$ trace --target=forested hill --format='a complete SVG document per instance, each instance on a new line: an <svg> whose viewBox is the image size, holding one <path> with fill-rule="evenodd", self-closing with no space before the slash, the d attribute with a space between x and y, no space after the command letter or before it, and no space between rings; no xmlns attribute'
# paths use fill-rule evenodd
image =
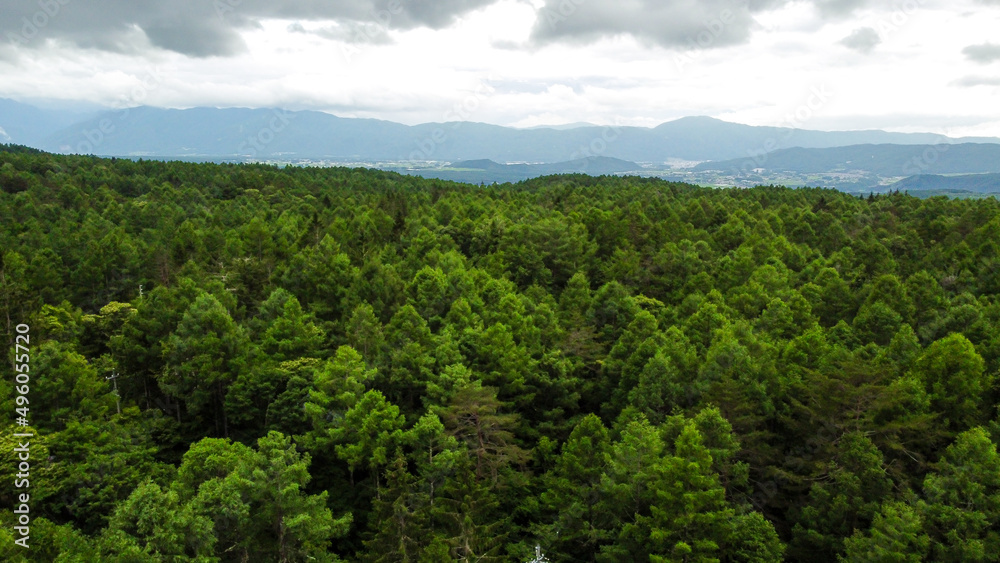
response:
<svg viewBox="0 0 1000 563"><path fill-rule="evenodd" d="M1000 193L1000 173L992 174L974 174L947 176L924 174L909 177L893 184L890 188L901 191L919 191L936 190L960 193L981 194Z"/></svg>
<svg viewBox="0 0 1000 563"><path fill-rule="evenodd" d="M915 145L908 146L887 144L873 145L859 145L829 148L795 148L776 150L770 153L761 152L733 160L701 163L693 169L701 171L709 170L746 172L758 168L770 171L788 171L802 173L822 173L834 171L859 171L886 177L908 176L922 174L963 174L1000 173L1000 145L985 143L961 143L961 144Z"/></svg>
<svg viewBox="0 0 1000 563"><path fill-rule="evenodd" d="M0 390L4 421L0 492L3 507L17 506L15 432L30 431L30 552L17 545L12 510L0 511L0 561L530 561L538 546L548 561L997 561L1000 554L1000 428L996 412L1000 356L1000 202L886 195L861 199L831 190L764 187L723 191L635 177L553 176L485 188L368 170L112 160L0 150L0 320L6 365L13 365L15 326L30 326L30 393L30 428L15 426L14 372L5 368Z"/></svg>

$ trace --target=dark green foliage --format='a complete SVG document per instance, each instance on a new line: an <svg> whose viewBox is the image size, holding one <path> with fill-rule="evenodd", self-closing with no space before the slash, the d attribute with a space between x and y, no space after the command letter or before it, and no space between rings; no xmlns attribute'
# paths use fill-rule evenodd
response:
<svg viewBox="0 0 1000 563"><path fill-rule="evenodd" d="M1000 352L1000 204L995 200L916 199L898 193L865 199L821 189L714 190L644 178L557 176L486 188L359 169L216 165L66 157L0 147L0 329L9 366L17 324L31 325L32 512L37 561L527 561L539 549L551 561L995 561L1000 550L1000 458L997 453ZM13 442L6 431L0 501L15 504ZM20 560L8 515L0 518L0 559ZM16 407L12 377L0 382L0 405L8 414Z"/></svg>
<svg viewBox="0 0 1000 563"><path fill-rule="evenodd" d="M996 561L1000 554L1000 527L997 522L1000 515L1000 453L983 428L975 428L959 435L954 444L948 447L934 471L924 479L923 489L926 500L918 505L925 516L925 527L932 539L931 551L937 561Z"/></svg>

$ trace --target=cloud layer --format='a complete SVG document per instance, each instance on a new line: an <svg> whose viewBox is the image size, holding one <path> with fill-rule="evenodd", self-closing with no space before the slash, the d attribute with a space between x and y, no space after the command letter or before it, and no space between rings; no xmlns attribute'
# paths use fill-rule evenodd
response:
<svg viewBox="0 0 1000 563"><path fill-rule="evenodd" d="M46 39L60 40L81 47L120 52L143 47L137 38L144 36L152 46L194 57L231 56L247 50L239 31L258 27L260 21L272 18L313 21L336 21L348 24L373 25L402 30L423 27L438 29L450 26L463 14L493 4L496 0L231 0L173 0L166 2L151 0L50 0L38 3L5 0L0 15L0 30L8 40L30 48L38 45Z"/></svg>
<svg viewBox="0 0 1000 563"><path fill-rule="evenodd" d="M1000 134L1000 118L995 101L998 94L996 28L1000 23L1000 0L901 0L890 3L867 0L219 0L0 0L0 98L82 100L105 105L277 107L326 110L344 116L367 117L413 123L446 120L445 114L487 123L533 125L582 121L651 126L683 115L709 115L746 123L772 125L807 107L810 127L933 130L953 134ZM809 93L820 86L838 94L822 108L808 107ZM969 119L969 125L956 123L957 113Z"/></svg>
<svg viewBox="0 0 1000 563"><path fill-rule="evenodd" d="M174 0L169 3L155 0L47 0L36 2L4 0L0 18L0 30L9 40L31 49L50 38L80 47L117 52L138 51L151 46L197 58L238 55L247 49L240 32L259 27L262 21L272 19L326 23L316 34L327 39L385 44L388 30L406 30L422 27L442 30L471 12L496 4L498 0ZM672 48L710 49L746 42L757 25L753 15L788 4L789 0L534 0L538 15L530 38L536 45L558 42L577 44L627 34L642 42ZM820 16L833 19L850 14L871 0L810 0Z"/></svg>
<svg viewBox="0 0 1000 563"><path fill-rule="evenodd" d="M533 40L539 43L562 41L586 43L610 36L631 35L642 41L667 47L710 48L726 46L744 42L749 38L754 22L751 4L734 2L727 0L683 1L629 0L619 2L602 0L547 0L539 12L532 34ZM760 10L771 2L758 2Z"/></svg>

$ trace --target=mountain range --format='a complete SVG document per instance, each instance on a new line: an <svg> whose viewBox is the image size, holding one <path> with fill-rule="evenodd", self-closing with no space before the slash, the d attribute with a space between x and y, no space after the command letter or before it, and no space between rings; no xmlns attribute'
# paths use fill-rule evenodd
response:
<svg viewBox="0 0 1000 563"><path fill-rule="evenodd" d="M272 109L214 108L170 109L140 107L96 113L74 122L73 116L7 100L0 100L0 141L19 143L57 153L77 153L113 156L256 160L426 161L449 162L484 159L500 162L558 163L600 156L660 166L669 160L712 161L745 158L750 155L790 148L826 148L865 144L925 145L960 142L1000 143L998 138L952 138L930 133L894 133L874 130L831 132L743 125L706 117L686 117L651 128L579 125L570 128L554 127L522 129L472 122L430 123L410 126L383 120L344 118L321 112Z"/></svg>
<svg viewBox="0 0 1000 563"><path fill-rule="evenodd" d="M636 163L609 157L588 157L581 159L556 163L534 164L519 163L515 164L503 164L487 159L455 162L442 167L424 168L415 169L406 167L387 168L398 172L473 184L515 182L546 175L565 174L586 174L593 175L634 174L647 172L642 166Z"/></svg>
<svg viewBox="0 0 1000 563"><path fill-rule="evenodd" d="M168 109L143 106L113 110L51 109L0 98L0 143L16 143L52 152L169 159L371 166L411 174L472 183L513 182L542 175L565 173L656 175L703 185L752 185L757 184L820 185L852 191L893 189L902 177L919 177L903 189L969 191L952 185L975 186L973 193L994 192L992 179L971 178L964 182L948 178L954 175L1000 173L1000 138L982 137L951 138L933 133L898 133L875 130L853 131L822 131L737 124L708 117L685 117L653 127L601 126L588 123L517 128L465 121L408 125L376 119L346 118L322 112L274 109L214 108Z"/></svg>
<svg viewBox="0 0 1000 563"><path fill-rule="evenodd" d="M927 145L869 144L817 149L807 149L799 147L778 150L770 153L736 159L701 163L693 167L695 172L710 171L748 172L753 170L769 172L791 172L802 174L860 171L885 177L918 175L932 172L938 174L1000 173L1000 144L988 143L960 143Z"/></svg>
<svg viewBox="0 0 1000 563"><path fill-rule="evenodd" d="M45 146L48 138L57 132L70 128L75 124L85 121L93 117L95 113L81 110L57 109L43 109L36 106L0 98L0 142L9 143L15 143L38 148Z"/></svg>
<svg viewBox="0 0 1000 563"><path fill-rule="evenodd" d="M892 189L902 191L916 192L939 191L954 194L962 193L973 194L1000 193L1000 173L990 174L972 174L949 176L926 174L908 177L892 185Z"/></svg>

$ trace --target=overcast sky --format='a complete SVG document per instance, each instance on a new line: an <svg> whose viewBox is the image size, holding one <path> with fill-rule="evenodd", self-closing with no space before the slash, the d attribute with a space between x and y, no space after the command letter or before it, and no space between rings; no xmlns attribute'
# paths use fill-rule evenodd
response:
<svg viewBox="0 0 1000 563"><path fill-rule="evenodd" d="M460 119L515 126L582 122L651 126L687 115L707 115L746 124L794 126L811 129L877 129L1000 136L1000 0L358 0L0 0L0 96L25 101L41 99L77 100L109 105L276 107L325 110L341 116L381 118L410 124Z"/></svg>

